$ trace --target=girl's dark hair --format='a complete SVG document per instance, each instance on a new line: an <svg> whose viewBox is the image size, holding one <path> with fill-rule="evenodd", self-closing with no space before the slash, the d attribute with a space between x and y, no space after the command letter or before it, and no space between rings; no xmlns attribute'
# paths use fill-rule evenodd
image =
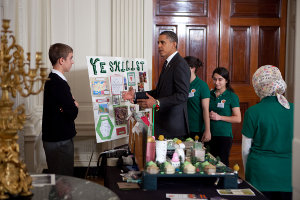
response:
<svg viewBox="0 0 300 200"><path fill-rule="evenodd" d="M187 56L184 58L188 64L190 68L194 68L195 66L196 70L195 68L195 73L197 72L199 68L203 66L203 64L201 60L195 57L191 56Z"/></svg>
<svg viewBox="0 0 300 200"><path fill-rule="evenodd" d="M218 67L213 71L212 75L212 79L215 73L216 73L223 77L227 82L226 84L226 88L231 91L234 92L234 91L230 84L230 77L229 72L226 68L222 67Z"/></svg>

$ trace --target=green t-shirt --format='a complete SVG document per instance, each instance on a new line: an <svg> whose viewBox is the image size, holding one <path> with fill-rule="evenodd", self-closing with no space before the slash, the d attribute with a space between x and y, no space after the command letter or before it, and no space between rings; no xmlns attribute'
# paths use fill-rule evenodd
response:
<svg viewBox="0 0 300 200"><path fill-rule="evenodd" d="M204 124L203 113L202 107L201 100L206 98L210 98L210 92L207 83L200 79L200 78L196 77L190 84L189 94L188 99L187 106L188 112L189 128L190 132L198 132L203 133L205 128Z"/></svg>
<svg viewBox="0 0 300 200"><path fill-rule="evenodd" d="M236 107L240 107L239 103L239 99L237 95L233 92L229 90L225 90L225 92L218 97L216 97L215 92L215 90L211 90L210 93L210 111L213 111L217 113L222 116L232 116L232 108ZM233 139L232 129L232 125L231 123L220 120L216 121L217 120L210 120L210 124L211 132L212 136L223 136L232 137Z"/></svg>
<svg viewBox="0 0 300 200"><path fill-rule="evenodd" d="M247 180L254 186L261 191L274 191L291 192L292 190L291 174L292 164L292 150L293 128L293 114L294 108L292 103L290 103L290 109L286 109L280 104L275 96L262 98L261 102L251 107L245 112L243 125L242 134L249 138L253 139L249 154L247 160L245 175Z"/></svg>

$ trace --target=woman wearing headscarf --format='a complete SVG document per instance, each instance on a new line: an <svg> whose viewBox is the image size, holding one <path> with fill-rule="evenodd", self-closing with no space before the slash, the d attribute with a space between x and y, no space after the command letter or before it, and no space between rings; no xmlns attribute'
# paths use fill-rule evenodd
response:
<svg viewBox="0 0 300 200"><path fill-rule="evenodd" d="M270 199L292 199L292 184L291 180L292 158L293 121L293 114L294 108L292 103L289 103L283 95L286 89L286 84L282 78L281 74L278 68L270 65L266 65L259 68L253 75L252 82L256 94L260 97L261 101L257 104L249 108L245 113L242 131L243 136L242 143L242 151L245 170L245 179Z"/></svg>

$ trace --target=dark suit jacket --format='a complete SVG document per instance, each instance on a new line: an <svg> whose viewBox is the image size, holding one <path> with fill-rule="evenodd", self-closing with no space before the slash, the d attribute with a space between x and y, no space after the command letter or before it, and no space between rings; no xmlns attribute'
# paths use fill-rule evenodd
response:
<svg viewBox="0 0 300 200"><path fill-rule="evenodd" d="M168 66L166 70L163 69L160 75L158 83L155 89L147 92L147 93L160 101L160 110L155 113L155 131L156 135L162 134L170 138L187 135L188 133L188 127L187 104L190 81L190 69L188 65L184 59L177 53L168 64ZM136 95L136 99L147 99L146 92L137 92Z"/></svg>
<svg viewBox="0 0 300 200"><path fill-rule="evenodd" d="M44 93L43 117L42 124L42 140L49 142L54 142L66 140L73 138L76 134L75 124L74 121L76 118L78 113L78 109L75 104L68 83L56 74L51 72L49 75L50 80L47 80L45 84ZM62 110L61 112L60 107Z"/></svg>

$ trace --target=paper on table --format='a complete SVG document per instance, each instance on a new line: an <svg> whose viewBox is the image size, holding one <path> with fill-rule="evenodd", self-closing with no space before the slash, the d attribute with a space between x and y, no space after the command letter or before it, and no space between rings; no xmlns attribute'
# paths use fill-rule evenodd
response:
<svg viewBox="0 0 300 200"><path fill-rule="evenodd" d="M255 193L249 188L245 189L217 189L217 192L221 195L229 195L244 196L255 196Z"/></svg>
<svg viewBox="0 0 300 200"><path fill-rule="evenodd" d="M166 198L170 198L172 200L187 200L191 199L196 200L207 200L207 197L203 194L176 194L166 193Z"/></svg>
<svg viewBox="0 0 300 200"><path fill-rule="evenodd" d="M55 174L33 174L31 175L30 175L32 179L32 185L35 187L42 187L46 185L55 185Z"/></svg>

